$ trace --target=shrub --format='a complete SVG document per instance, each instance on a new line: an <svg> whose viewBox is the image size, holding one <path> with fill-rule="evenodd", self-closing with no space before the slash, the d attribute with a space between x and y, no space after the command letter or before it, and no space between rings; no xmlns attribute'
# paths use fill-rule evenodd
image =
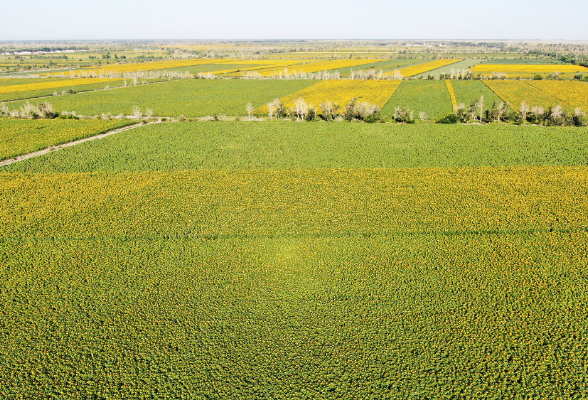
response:
<svg viewBox="0 0 588 400"><path fill-rule="evenodd" d="M436 122L436 123L443 124L455 124L459 122L459 117L454 113L450 113L452 114L449 114L444 117Z"/></svg>

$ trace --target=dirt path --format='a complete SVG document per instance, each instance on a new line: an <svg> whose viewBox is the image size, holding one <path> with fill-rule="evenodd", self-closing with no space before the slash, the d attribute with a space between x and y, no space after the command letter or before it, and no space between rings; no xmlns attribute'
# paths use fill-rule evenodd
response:
<svg viewBox="0 0 588 400"><path fill-rule="evenodd" d="M143 124L145 123L140 123L133 125L127 126L104 133L70 142L54 146L51 146L45 149L30 153L22 155L12 158L0 161L0 167L12 164L21 161L35 157L43 155L69 147L81 144L82 143L99 139L119 133L125 131L152 124L158 123L161 121L156 121Z"/></svg>

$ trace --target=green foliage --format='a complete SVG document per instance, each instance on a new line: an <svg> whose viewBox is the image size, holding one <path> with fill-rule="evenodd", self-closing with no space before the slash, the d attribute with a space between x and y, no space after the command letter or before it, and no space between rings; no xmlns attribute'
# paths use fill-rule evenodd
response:
<svg viewBox="0 0 588 400"><path fill-rule="evenodd" d="M308 124L287 122L260 124L245 122L225 122L214 124L213 123L156 124L132 130L9 166L2 170L27 172L132 171L212 169L289 168L388 168L535 165L588 165L586 146L588 142L588 128L547 128L531 126L515 127L511 126L421 125L325 123Z"/></svg>
<svg viewBox="0 0 588 400"><path fill-rule="evenodd" d="M99 134L116 128L125 126L133 123L132 121L124 120L83 120L77 121L57 119L58 120L0 120L0 160L9 158L43 149L53 145L57 145L68 142Z"/></svg>
<svg viewBox="0 0 588 400"><path fill-rule="evenodd" d="M209 80L190 79L147 85L143 85L121 89L86 93L81 93L75 96L60 96L50 99L56 110L75 110L78 114L87 115L93 115L110 112L114 115L121 113L130 115L134 106L138 106L142 109L151 108L156 116L177 117L183 114L187 117L201 117L215 114L238 115L242 114L246 103L251 102L256 107L261 106L272 100L300 90L315 83L311 80L250 80L228 79Z"/></svg>
<svg viewBox="0 0 588 400"><path fill-rule="evenodd" d="M452 84L454 89L457 103L472 104L470 103L479 101L482 96L484 96L484 110L489 109L494 102L499 103L503 100L493 92L483 81L477 80L452 80Z"/></svg>
<svg viewBox="0 0 588 400"><path fill-rule="evenodd" d="M459 122L459 118L455 113L451 113L439 120L437 123L442 124L456 124Z"/></svg>
<svg viewBox="0 0 588 400"><path fill-rule="evenodd" d="M0 393L7 398L181 398L392 398L498 397L575 398L586 392L585 374L588 296L584 280L587 265L586 168L508 168L456 169L344 169L233 171L181 171L173 173L7 174L0 175L0 269L0 335Z"/></svg>
<svg viewBox="0 0 588 400"><path fill-rule="evenodd" d="M408 108L415 111L417 116L422 110L428 115L430 119L436 120L452 112L452 105L450 96L445 81L419 80L404 80L401 84L392 97L385 106L382 111L382 115L393 117L395 112L396 107Z"/></svg>

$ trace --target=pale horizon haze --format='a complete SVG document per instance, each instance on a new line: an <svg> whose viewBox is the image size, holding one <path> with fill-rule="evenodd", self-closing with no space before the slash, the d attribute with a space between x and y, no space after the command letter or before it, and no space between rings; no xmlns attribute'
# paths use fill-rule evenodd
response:
<svg viewBox="0 0 588 400"><path fill-rule="evenodd" d="M230 0L188 2L179 0L157 1L152 0L134 1L103 0L99 3L64 0L43 1L35 0L5 3L1 9L0 40L89 40L144 39L320 39L428 39L529 40L588 40L588 25L586 21L588 2L573 0L550 1L544 0L456 3L425 0L418 2L376 0L369 2L342 0L333 3L304 0L293 2L281 2L262 0L250 2Z"/></svg>

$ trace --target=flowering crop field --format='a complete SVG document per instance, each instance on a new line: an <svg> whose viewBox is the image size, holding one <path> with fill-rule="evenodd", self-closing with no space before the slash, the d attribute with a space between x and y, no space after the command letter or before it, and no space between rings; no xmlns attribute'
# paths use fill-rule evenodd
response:
<svg viewBox="0 0 588 400"><path fill-rule="evenodd" d="M258 71L261 77L265 77L280 76L278 75L286 76L287 74L306 73L310 73L326 71L349 67L357 67L368 64L372 64L382 60L372 59L345 59L343 60L315 60L302 63L289 64L287 67L281 66L264 69ZM240 73L235 73L234 76L240 76Z"/></svg>
<svg viewBox="0 0 588 400"><path fill-rule="evenodd" d="M495 93L506 102L508 102L513 109L518 109L521 103L525 101L531 106L551 107L559 104L566 108L567 104L544 91L539 89L532 85L530 81L519 81L515 80L511 81L503 80L485 80L484 83Z"/></svg>
<svg viewBox="0 0 588 400"><path fill-rule="evenodd" d="M527 64L478 64L471 68L472 72L481 74L485 76L501 73L506 74L506 77L519 77L528 78L538 74L546 76L557 72L561 73L561 77L571 77L579 72L588 74L588 68L576 65L569 65L549 64L545 65Z"/></svg>
<svg viewBox="0 0 588 400"><path fill-rule="evenodd" d="M452 112L452 100L445 81L423 80L404 80L382 111L384 115L392 116L396 107L407 107L415 112L415 118L419 118L418 112L425 111L429 119L438 119Z"/></svg>
<svg viewBox="0 0 588 400"><path fill-rule="evenodd" d="M120 79L88 78L86 79L78 79L52 80L38 79L37 82L32 82L20 84L0 86L0 95L9 93L31 91L46 89L53 89L74 86L112 82Z"/></svg>
<svg viewBox="0 0 588 400"><path fill-rule="evenodd" d="M454 395L515 397L520 394L537 397L573 397L585 391L587 294L583 282L588 262L587 167L508 167L504 168L332 169L31 174L5 173L0 175L0 269L2 324L0 391L4 397L82 397L91 392L109 398L156 397L291 398L295 395L326 398L407 397L435 398Z"/></svg>
<svg viewBox="0 0 588 400"><path fill-rule="evenodd" d="M302 98L310 105L317 107L324 102L331 101L339 106L340 112L353 98L357 98L358 102L365 102L383 107L388 101L400 84L400 80L323 80L313 85L284 97L280 99L286 106L293 107L296 100ZM260 107L260 112L267 113L267 106Z"/></svg>
<svg viewBox="0 0 588 400"><path fill-rule="evenodd" d="M400 73L404 77L409 77L419 75L424 73L430 71L452 64L462 61L462 59L440 59L407 67L394 70L388 73L389 76L395 72Z"/></svg>
<svg viewBox="0 0 588 400"><path fill-rule="evenodd" d="M165 123L141 127L0 169L0 398L305 398L344 399L385 398L581 398L587 392L588 318L586 282L588 255L588 128L575 128L416 124L300 123L284 122Z"/></svg>
<svg viewBox="0 0 588 400"><path fill-rule="evenodd" d="M142 85L112 90L77 94L73 96L59 96L49 99L55 110L60 111L75 111L82 115L93 115L110 112L114 115L121 113L127 115L131 114L133 107L138 106L144 111L148 108L153 109L154 115L167 117L172 116L200 117L216 114L239 115L246 115L246 103L251 102L256 108L272 100L300 90L315 83L311 80L249 80L227 79L210 80L202 79L190 79L147 85ZM25 102L15 102L12 107L20 107ZM48 99L41 99L36 101L30 100L34 104L42 102Z"/></svg>
<svg viewBox="0 0 588 400"><path fill-rule="evenodd" d="M134 122L126 120L58 120L6 120L0 119L0 160L7 159L15 156L32 152L46 148L51 146L92 136L134 123Z"/></svg>
<svg viewBox="0 0 588 400"><path fill-rule="evenodd" d="M531 81L527 83L532 86L540 90L550 96L557 99L562 102L562 105L567 104L571 108L580 107L584 112L588 112L588 84L576 81L557 81L545 80L543 81Z"/></svg>

